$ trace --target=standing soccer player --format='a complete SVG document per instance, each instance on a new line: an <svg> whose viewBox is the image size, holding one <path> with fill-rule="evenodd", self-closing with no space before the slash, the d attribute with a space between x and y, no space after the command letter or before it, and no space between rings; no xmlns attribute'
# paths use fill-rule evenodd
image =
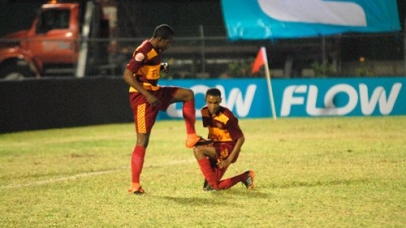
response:
<svg viewBox="0 0 406 228"><path fill-rule="evenodd" d="M209 132L209 139L213 140L213 143L208 145L199 145L194 148L194 154L196 159L205 178L203 189L203 191L228 189L241 181L248 189L254 189L254 172L250 170L236 176L223 180L221 180L230 164L236 162L243 144L245 140L244 135L239 125L238 120L230 110L220 105L222 99L220 90L216 88L212 88L207 91L205 96L206 106L201 109L203 126L208 128Z"/></svg>
<svg viewBox="0 0 406 228"><path fill-rule="evenodd" d="M170 47L172 41L174 36L174 31L169 25L163 24L156 27L152 37L148 40L145 40L140 46L136 48L127 66L123 75L124 79L130 87L130 103L133 113L137 138L136 144L132 154L131 164L132 176L132 183L128 191L135 194L143 194L144 191L140 183L140 175L142 171L146 149L148 145L151 131L159 111L166 111L169 105L176 102L183 102L182 110L187 132L186 143L186 148L192 148L197 145L208 143L209 141L202 138L196 134L195 127L196 120L194 94L192 90L179 87L170 87L160 86L157 84L160 77L160 70L168 71L168 64L161 64L161 53Z"/></svg>

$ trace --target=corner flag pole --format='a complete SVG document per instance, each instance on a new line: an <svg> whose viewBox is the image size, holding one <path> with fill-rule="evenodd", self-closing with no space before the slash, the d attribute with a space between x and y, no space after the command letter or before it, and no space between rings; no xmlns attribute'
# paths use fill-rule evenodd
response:
<svg viewBox="0 0 406 228"><path fill-rule="evenodd" d="M267 56L265 47L261 47L261 48L264 53L265 61L264 60L265 67L265 71L267 84L270 101L272 113L273 119L277 119L276 114L274 100L272 87L271 82L271 78L269 69Z"/></svg>

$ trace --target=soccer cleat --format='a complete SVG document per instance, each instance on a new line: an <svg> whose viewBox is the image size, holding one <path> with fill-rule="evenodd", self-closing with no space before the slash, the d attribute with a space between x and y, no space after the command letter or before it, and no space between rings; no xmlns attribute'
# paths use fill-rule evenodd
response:
<svg viewBox="0 0 406 228"><path fill-rule="evenodd" d="M254 189L254 183L255 175L254 171L250 170L245 172L246 174L247 172L247 178L246 180L242 182L246 187L246 188L250 190Z"/></svg>
<svg viewBox="0 0 406 228"><path fill-rule="evenodd" d="M131 186L128 190L128 192L132 194L139 195L144 194L145 192L140 185L139 187L135 189L132 187Z"/></svg>
<svg viewBox="0 0 406 228"><path fill-rule="evenodd" d="M185 143L187 148L192 148L196 146L205 145L207 145L213 142L209 139L205 139L200 136L194 135L188 135Z"/></svg>
<svg viewBox="0 0 406 228"><path fill-rule="evenodd" d="M216 191L216 189L215 189L209 185L206 179L204 181L203 187L203 191Z"/></svg>

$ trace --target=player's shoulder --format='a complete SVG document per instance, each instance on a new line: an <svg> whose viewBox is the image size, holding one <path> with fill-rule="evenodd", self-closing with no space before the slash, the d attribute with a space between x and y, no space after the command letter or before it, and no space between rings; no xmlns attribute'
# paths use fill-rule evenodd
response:
<svg viewBox="0 0 406 228"><path fill-rule="evenodd" d="M220 112L221 112L227 115L233 115L232 111L226 107L224 106L220 106Z"/></svg>
<svg viewBox="0 0 406 228"><path fill-rule="evenodd" d="M221 106L220 111L221 113L229 119L237 120L237 118L233 112L229 109L227 107Z"/></svg>
<svg viewBox="0 0 406 228"><path fill-rule="evenodd" d="M205 106L201 108L201 112L202 116L209 116L209 111L207 106Z"/></svg>
<svg viewBox="0 0 406 228"><path fill-rule="evenodd" d="M150 52L153 48L153 47L150 41L148 40L146 40L140 44L136 49L136 52L146 53Z"/></svg>

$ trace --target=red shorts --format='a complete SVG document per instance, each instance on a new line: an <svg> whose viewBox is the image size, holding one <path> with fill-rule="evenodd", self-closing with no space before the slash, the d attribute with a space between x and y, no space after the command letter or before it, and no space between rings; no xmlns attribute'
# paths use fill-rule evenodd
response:
<svg viewBox="0 0 406 228"><path fill-rule="evenodd" d="M218 162L227 158L232 151L234 147L234 145L236 144L232 143L214 142L213 145L216 151L216 156L217 162ZM232 162L232 163L236 162L237 158L238 160L238 153L237 155L233 161Z"/></svg>
<svg viewBox="0 0 406 228"><path fill-rule="evenodd" d="M171 103L171 101L175 93L179 87L161 86L158 90L154 91L149 90L149 92L158 98L160 102L160 106L153 106L146 100L145 96L138 92L130 92L130 104L133 112L135 127L137 133L148 133L150 132L160 110L165 111Z"/></svg>

